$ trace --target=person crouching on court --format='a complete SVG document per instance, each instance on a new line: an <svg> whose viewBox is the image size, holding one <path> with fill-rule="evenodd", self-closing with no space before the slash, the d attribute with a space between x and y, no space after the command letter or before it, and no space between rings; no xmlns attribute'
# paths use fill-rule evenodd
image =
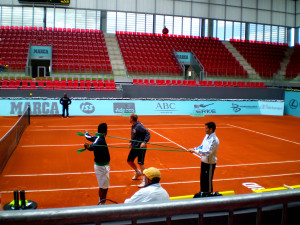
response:
<svg viewBox="0 0 300 225"><path fill-rule="evenodd" d="M214 172L216 165L217 161L217 157L216 156L219 145L219 140L215 133L216 127L215 123L213 122L209 122L205 124L205 128L206 136L205 136L201 145L197 147L188 149L189 152L194 153L201 155L201 167L200 184L201 188L200 192L206 193L212 193L213 191L213 182L212 184Z"/></svg>
<svg viewBox="0 0 300 225"><path fill-rule="evenodd" d="M92 144L84 143L84 148L94 152L94 163L95 161L94 167L99 187L99 203L97 204L105 204L106 200L106 196L108 191L109 184L110 158L109 150L106 142L105 137L107 134L107 124L105 123L101 123L98 127L98 135L94 136L92 136L88 133L85 134L86 139L89 141L93 142Z"/></svg>
<svg viewBox="0 0 300 225"><path fill-rule="evenodd" d="M165 201L169 200L169 195L165 189L159 184L161 178L161 174L159 170L157 168L151 167L149 168L144 170L143 172L145 179L145 187L136 192L131 198L127 199L126 199L124 203L141 203L157 201Z"/></svg>
<svg viewBox="0 0 300 225"><path fill-rule="evenodd" d="M131 150L129 154L127 159L127 163L135 170L135 174L132 178L132 180L136 180L142 175L145 168L144 164L144 160L146 152L146 144L150 139L150 132L138 121L138 117L136 114L132 113L130 116L130 123L132 124L131 131L131 140L129 144L129 148L131 148ZM138 163L140 167L140 171L134 162L134 161L137 156L138 158ZM145 180L143 179L142 183L137 187L144 187L145 185Z"/></svg>

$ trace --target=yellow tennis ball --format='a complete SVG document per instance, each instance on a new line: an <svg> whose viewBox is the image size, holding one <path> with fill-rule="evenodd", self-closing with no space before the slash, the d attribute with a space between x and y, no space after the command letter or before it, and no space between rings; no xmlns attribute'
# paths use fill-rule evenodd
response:
<svg viewBox="0 0 300 225"><path fill-rule="evenodd" d="M30 96L32 96L32 93L30 93Z"/></svg>

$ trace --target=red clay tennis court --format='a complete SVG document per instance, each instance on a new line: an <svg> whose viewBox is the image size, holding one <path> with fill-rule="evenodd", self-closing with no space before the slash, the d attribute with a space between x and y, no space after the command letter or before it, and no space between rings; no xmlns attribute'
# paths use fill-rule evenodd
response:
<svg viewBox="0 0 300 225"><path fill-rule="evenodd" d="M179 116L140 116L139 120L152 132L150 142L165 145L188 148L200 145L204 136L204 122L213 121L217 124L216 133L220 140L220 146L218 152L218 162L214 177L214 191L225 191L234 190L235 194L252 193L249 183L257 187L270 188L285 185L300 185L300 118L289 116L209 116L201 117ZM105 121L108 125L108 135L126 138L130 138L130 125L128 117L114 116L107 116L73 117L66 119L59 117L31 117L31 124L25 130L18 146L12 155L0 177L0 190L3 205L13 199L13 190L25 190L27 199L38 202L38 208L49 208L96 205L98 201L98 189L93 167L93 153L86 151L79 154L75 150L82 148L85 138L78 136L77 132L91 131L95 132L98 124ZM199 192L200 186L200 158L188 152L162 151L148 150L146 155L145 162L146 167L154 166L160 169L162 174L161 184L168 192L170 196L190 195ZM125 148L110 148L111 160L110 186L107 198L121 203L139 189L137 185L141 182L131 180L133 173L126 161L129 149ZM122 146L127 147L128 141L107 137L107 145ZM12 126L11 118L0 117L2 126ZM148 145L148 149L159 147Z"/></svg>

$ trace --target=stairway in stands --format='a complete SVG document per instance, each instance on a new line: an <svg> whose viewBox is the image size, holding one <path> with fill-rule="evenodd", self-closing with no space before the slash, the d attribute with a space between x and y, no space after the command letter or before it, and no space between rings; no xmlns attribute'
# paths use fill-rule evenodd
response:
<svg viewBox="0 0 300 225"><path fill-rule="evenodd" d="M230 42L226 41L222 41L222 42L224 45L232 54L236 59L238 62L239 60L240 65L242 65L244 69L248 72L248 77L255 80L259 79L259 75L256 72L247 61L239 52Z"/></svg>
<svg viewBox="0 0 300 225"><path fill-rule="evenodd" d="M122 56L121 53L117 39L115 35L107 34L104 35L104 36L108 52L112 68L113 73L115 78L120 77L126 77L127 75L124 61Z"/></svg>

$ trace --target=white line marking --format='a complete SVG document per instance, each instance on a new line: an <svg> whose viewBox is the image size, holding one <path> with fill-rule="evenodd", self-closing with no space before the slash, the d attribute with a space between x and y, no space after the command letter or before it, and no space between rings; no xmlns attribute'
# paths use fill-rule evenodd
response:
<svg viewBox="0 0 300 225"><path fill-rule="evenodd" d="M280 140L288 142L295 144L300 145L300 143L296 142L281 138L274 136L259 132L245 128L229 124L227 124L227 125L237 128L251 132L255 133L269 137Z"/></svg>
<svg viewBox="0 0 300 225"><path fill-rule="evenodd" d="M300 175L300 173L290 173L286 174L278 174L259 176L243 177L229 178L219 179L215 179L213 180L214 182L225 181L242 180L249 179L257 179L273 177L278 177L287 176ZM32 192L45 192L64 191L69 191L84 190L97 189L100 187L82 187L80 188L68 188L54 189L34 190L26 190L27 193ZM160 183L163 185L174 185L183 184L198 183L201 181L197 180L195 181L190 181L174 182L170 182ZM138 185L120 185L118 186L111 186L108 188L120 188L131 187L135 187ZM5 194L9 193L9 194L13 192L13 190L9 191L2 191L0 192L1 194Z"/></svg>
<svg viewBox="0 0 300 225"><path fill-rule="evenodd" d="M255 163L238 164L228 165L216 165L216 167L232 167L247 166L265 165L276 164L294 163L296 163L300 162L300 160L292 160L288 161L279 161L275 162L277 161L271 162Z"/></svg>
<svg viewBox="0 0 300 225"><path fill-rule="evenodd" d="M205 129L202 127L176 127L174 128L150 128L153 129L157 129L155 130L160 129L191 129L189 128L194 129ZM233 127L218 127L218 129L228 129L226 128L230 129Z"/></svg>
<svg viewBox="0 0 300 225"><path fill-rule="evenodd" d="M42 131L46 132L53 131L78 131L78 128L62 128L50 129L44 128L46 129L31 129L30 131L40 132ZM203 129L203 127L195 126L191 127L175 127L177 128L171 127L167 127L163 128L161 127L155 128L151 128L154 129L166 129L164 130L173 129ZM131 128L113 128L108 130L111 130L109 131L120 130L128 130ZM233 127L218 127L218 129L230 129Z"/></svg>
<svg viewBox="0 0 300 225"><path fill-rule="evenodd" d="M60 144L56 145L22 145L21 147L27 148L30 147L28 148L43 147L64 147L79 146L83 146L83 143L79 143L81 144L64 144L58 145ZM128 142L124 143L112 143L107 145L115 145L113 146L122 145L128 145ZM156 144L170 143L172 142L152 142Z"/></svg>
<svg viewBox="0 0 300 225"><path fill-rule="evenodd" d="M186 148L171 140L164 136L153 130L149 128L148 127L149 130L155 133L165 139L173 143L181 148L186 149ZM201 158L201 156L195 153L192 154L196 156L199 158Z"/></svg>
<svg viewBox="0 0 300 225"><path fill-rule="evenodd" d="M31 174L15 175L5 175L2 177L22 177L39 176L53 176L70 175L82 175L91 174L95 174L94 170L89 172L79 172L63 173L54 173L38 174ZM120 173L129 172L133 172L133 170L121 170L119 171L110 171L110 173Z"/></svg>
<svg viewBox="0 0 300 225"><path fill-rule="evenodd" d="M250 179L265 178L276 177L285 176L300 175L300 172L296 173L295 173L279 174L268 175L258 176L242 177L232 178L216 179L212 180L215 181L226 181L237 180Z"/></svg>
<svg viewBox="0 0 300 225"><path fill-rule="evenodd" d="M71 175L79 175L94 174L94 171L90 171L86 172L80 172L60 173L55 173L35 174L19 174L11 175L3 175L3 177L21 177L40 176L52 176ZM292 161L284 161L257 163L240 164L226 165L218 165L215 167L231 167L250 166L265 165L278 164L295 163L299 163L300 161L300 160L294 160ZM181 167L161 168L157 168L160 170L181 170L196 169L200 169L200 166L196 166L198 167ZM120 173L133 172L133 170L113 170L109 172L112 173Z"/></svg>
<svg viewBox="0 0 300 225"><path fill-rule="evenodd" d="M95 127L96 129L97 125L67 125L69 126L63 125L57 125L53 126L49 125L51 126L43 126L46 127L67 127L65 128L72 127L85 127L89 126L90 127ZM189 127L189 125L196 126L202 126L202 128L204 128L203 124L198 124L192 123L194 124L157 124L155 125L162 126L166 126L164 125L171 126L184 126L188 125ZM129 128L130 130L131 126L132 125L122 125L116 124L118 125L112 125L108 124L108 127L116 126L117 127L125 126ZM147 125L143 124L148 127L150 126L153 126L153 124ZM38 126L33 126L36 127ZM40 125L39 127L41 127Z"/></svg>

